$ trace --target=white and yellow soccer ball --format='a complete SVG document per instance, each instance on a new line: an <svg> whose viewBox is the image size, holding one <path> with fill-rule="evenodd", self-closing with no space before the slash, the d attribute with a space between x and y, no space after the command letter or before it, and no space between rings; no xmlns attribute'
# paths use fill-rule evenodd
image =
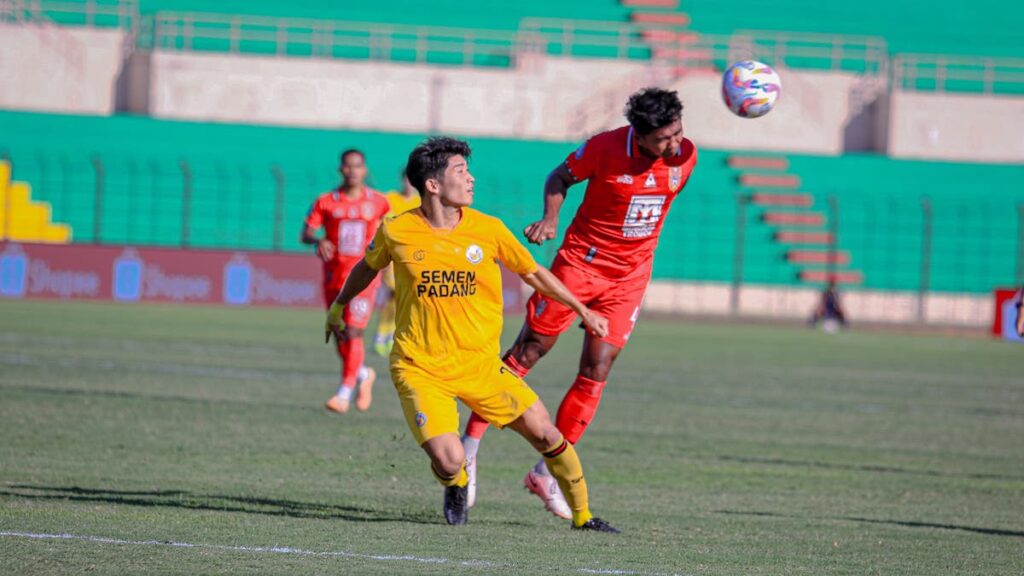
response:
<svg viewBox="0 0 1024 576"><path fill-rule="evenodd" d="M752 60L744 60L731 65L722 76L722 96L727 107L736 115L745 118L755 118L763 116L773 109L779 97L781 89L781 80L776 71L764 63Z"/></svg>

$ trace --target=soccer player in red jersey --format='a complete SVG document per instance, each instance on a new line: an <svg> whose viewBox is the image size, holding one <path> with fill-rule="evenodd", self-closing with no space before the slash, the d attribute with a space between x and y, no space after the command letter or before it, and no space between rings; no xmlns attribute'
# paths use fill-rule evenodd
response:
<svg viewBox="0 0 1024 576"><path fill-rule="evenodd" d="M342 183L337 189L318 196L306 217L301 242L316 245L317 254L323 262L323 294L325 306L329 307L335 300L352 268L361 260L382 219L389 210L389 205L384 196L368 187L365 182L368 172L363 152L350 148L340 156ZM375 294L380 282L375 282L351 301L344 310L345 332L337 341L337 348L341 361L341 381L336 393L326 403L326 409L343 414L349 410L353 394L358 386L356 408L366 412L372 401L372 386L376 375L373 369L363 365L365 354L363 334L371 315ZM325 230L323 238L317 238L315 234L320 227Z"/></svg>
<svg viewBox="0 0 1024 576"><path fill-rule="evenodd" d="M588 180L583 200L567 231L550 269L581 302L609 319L609 333L602 338L586 333L577 376L562 400L555 423L567 440L575 445L593 419L612 366L631 334L652 272L653 254L668 210L688 180L698 158L694 144L683 136L682 105L676 92L651 87L632 94L624 111L629 125L593 136L553 170L544 185L544 217L523 230L528 240L538 245L557 236L560 209L570 186ZM516 341L502 359L521 378L556 344L559 335L572 325L576 315L566 306L535 292L528 302L526 320ZM542 460L524 478L525 487L543 499L546 508L560 517L572 517L558 486ZM477 449L488 424L474 413L469 420L463 439L470 479L469 502L475 502Z"/></svg>

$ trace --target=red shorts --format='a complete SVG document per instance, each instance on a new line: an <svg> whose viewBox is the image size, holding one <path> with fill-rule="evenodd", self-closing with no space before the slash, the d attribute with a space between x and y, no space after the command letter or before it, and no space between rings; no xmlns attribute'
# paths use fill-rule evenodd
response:
<svg viewBox="0 0 1024 576"><path fill-rule="evenodd" d="M559 253L552 264L551 270L579 300L595 312L607 318L609 322L609 333L602 340L618 348L624 347L634 327L650 278L650 268L622 279L607 279L569 263ZM552 299L535 292L528 301L526 323L535 333L551 336L561 334L575 321L577 315L570 308Z"/></svg>
<svg viewBox="0 0 1024 576"><path fill-rule="evenodd" d="M342 317L345 325L359 329L365 329L369 322L373 309L375 294L380 284L380 275L378 275L371 284L353 299L349 303L345 308ZM329 308L339 293L348 275L359 260L351 262L333 263L329 266L324 266L324 275L323 292L325 307Z"/></svg>

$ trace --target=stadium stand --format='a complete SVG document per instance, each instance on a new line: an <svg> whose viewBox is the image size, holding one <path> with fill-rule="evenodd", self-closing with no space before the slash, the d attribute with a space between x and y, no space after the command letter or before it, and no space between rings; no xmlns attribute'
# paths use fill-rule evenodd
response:
<svg viewBox="0 0 1024 576"><path fill-rule="evenodd" d="M0 59L0 73L19 79L19 90L0 89L0 109L62 111L67 116L0 111L0 154L10 158L18 181L32 183L35 199L51 203L55 218L74 227L76 242L298 251L298 223L315 194L334 185L337 150L352 145L366 149L379 189L392 188L405 153L424 133L445 132L474 136L481 208L499 214L515 230L535 218L540 186L549 168L586 135L621 123L621 103L639 85L657 83L678 89L686 105L687 134L702 148L700 168L668 220L654 274L659 281L811 289L831 277L862 290L975 295L1020 279L1024 194L1006 183L1021 181L1024 146L1012 121L1024 108L1024 48L1016 39L1020 16L944 2L929 10L884 6L895 17L883 22L870 15L884 4L822 6L803 0L785 0L777 11L743 11L708 1L643 0L503 3L500 11L481 1L451 0L444 9L411 0L393 0L387 6L268 1L215 5L229 14L208 13L211 3L198 0L0 1L1 53L23 56ZM742 56L763 59L785 71L783 103L768 116L753 122L731 116L719 101L719 70ZM740 307L773 306L771 293L739 302L735 293L719 290L713 298Z"/></svg>

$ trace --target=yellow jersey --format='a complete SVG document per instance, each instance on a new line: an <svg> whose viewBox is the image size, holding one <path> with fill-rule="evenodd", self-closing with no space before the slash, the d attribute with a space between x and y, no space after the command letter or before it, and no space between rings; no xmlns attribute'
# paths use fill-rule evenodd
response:
<svg viewBox="0 0 1024 576"><path fill-rule="evenodd" d="M390 207L389 217L396 216L420 206L421 202L421 198L418 194L409 198L397 191L391 191L386 194L385 197Z"/></svg>
<svg viewBox="0 0 1024 576"><path fill-rule="evenodd" d="M513 272L521 275L535 272L538 267L532 256L499 219L467 207L463 208L460 222L452 229L434 229L418 208L384 221L366 252L365 262L379 271L393 261L395 270L396 326L391 361L392 368L423 370L437 379L456 379L479 367L482 359L491 360L499 355L503 304L500 262Z"/></svg>

